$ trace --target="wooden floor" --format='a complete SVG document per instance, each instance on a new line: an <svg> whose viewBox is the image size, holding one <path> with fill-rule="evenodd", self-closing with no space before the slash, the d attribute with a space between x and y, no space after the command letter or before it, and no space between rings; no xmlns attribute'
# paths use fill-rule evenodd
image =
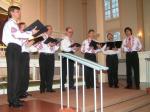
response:
<svg viewBox="0 0 150 112"><path fill-rule="evenodd" d="M29 100L31 101L27 101L25 102L23 107L17 108L10 108L7 104L3 105L0 106L0 112L59 112L60 108L60 106L61 105L52 103L39 100Z"/></svg>
<svg viewBox="0 0 150 112"><path fill-rule="evenodd" d="M119 89L110 88L106 85L104 85L104 112L150 112L146 110L150 110L150 95L146 94L146 92L141 90L128 90L121 86L120 87ZM30 93L32 94L32 96L26 99L25 106L17 110L13 111L11 111L15 109L9 108L8 109L7 100L7 96L5 95L0 95L0 112L51 112L52 109L54 110L52 112L58 112L60 107L60 90L58 90L54 93L48 93L40 94L39 91L34 92ZM93 97L94 99L93 90L94 89L87 89L85 90L86 98L86 112L93 112L94 110L94 102ZM76 103L75 98L75 90L71 90L70 93L70 105L75 108ZM82 109L82 88L80 88L79 91L79 107L81 111ZM97 109L100 109L100 89L97 89ZM64 103L65 106L67 103L67 94L65 91L63 95L65 100Z"/></svg>

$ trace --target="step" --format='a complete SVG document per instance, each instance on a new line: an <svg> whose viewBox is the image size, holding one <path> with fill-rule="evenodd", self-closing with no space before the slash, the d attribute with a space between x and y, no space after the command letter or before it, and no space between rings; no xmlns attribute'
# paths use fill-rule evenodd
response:
<svg viewBox="0 0 150 112"><path fill-rule="evenodd" d="M130 112L150 112L150 104L143 106L133 111Z"/></svg>
<svg viewBox="0 0 150 112"><path fill-rule="evenodd" d="M107 107L104 108L104 112L129 112L138 108L139 107L145 106L146 105L150 103L150 95L143 95L145 96L137 97L138 98L128 100L121 103L115 104L111 106Z"/></svg>

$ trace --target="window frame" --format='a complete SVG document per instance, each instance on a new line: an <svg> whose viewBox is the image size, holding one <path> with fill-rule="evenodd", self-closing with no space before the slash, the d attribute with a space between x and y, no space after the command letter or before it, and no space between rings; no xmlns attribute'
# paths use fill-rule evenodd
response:
<svg viewBox="0 0 150 112"><path fill-rule="evenodd" d="M118 1L118 6L119 7L112 8L112 1L114 0L110 0L110 9L106 10L104 9L106 9L105 6L105 0L103 0L104 12L104 17L105 21L109 21L117 19L120 17L120 11L119 4L119 0ZM117 15L119 16L114 17L113 14L113 9L117 9L118 8L118 12ZM110 11L110 18L106 18L106 12L109 11Z"/></svg>

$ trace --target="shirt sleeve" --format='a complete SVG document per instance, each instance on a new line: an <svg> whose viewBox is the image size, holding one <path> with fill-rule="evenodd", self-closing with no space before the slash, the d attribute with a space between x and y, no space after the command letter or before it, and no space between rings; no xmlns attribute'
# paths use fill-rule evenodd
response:
<svg viewBox="0 0 150 112"><path fill-rule="evenodd" d="M126 46L126 39L123 40L122 48L125 53L126 51L127 53L128 49Z"/></svg>
<svg viewBox="0 0 150 112"><path fill-rule="evenodd" d="M107 55L108 53L106 50L106 44L102 47L101 51L102 49L103 54Z"/></svg>
<svg viewBox="0 0 150 112"><path fill-rule="evenodd" d="M26 38L30 38L31 35L32 37L32 31L22 32L17 28L18 27L13 26L11 28L11 34L14 38L18 38L22 39Z"/></svg>
<svg viewBox="0 0 150 112"><path fill-rule="evenodd" d="M85 41L82 42L81 51L83 53L85 53Z"/></svg>
<svg viewBox="0 0 150 112"><path fill-rule="evenodd" d="M68 46L70 45L68 41L64 39L64 40L61 41L61 50L64 51L68 52L73 51L71 50L73 49Z"/></svg>
<svg viewBox="0 0 150 112"><path fill-rule="evenodd" d="M101 51L101 49L98 49L93 51L96 53L97 53Z"/></svg>
<svg viewBox="0 0 150 112"><path fill-rule="evenodd" d="M54 48L56 52L59 48L59 45L57 45L54 47Z"/></svg>
<svg viewBox="0 0 150 112"><path fill-rule="evenodd" d="M139 52L142 48L142 45L139 39L137 37L137 49Z"/></svg>

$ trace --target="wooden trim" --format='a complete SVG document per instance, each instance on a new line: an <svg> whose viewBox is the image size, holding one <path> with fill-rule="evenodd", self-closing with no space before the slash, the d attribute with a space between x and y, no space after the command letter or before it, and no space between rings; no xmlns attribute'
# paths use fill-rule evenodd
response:
<svg viewBox="0 0 150 112"><path fill-rule="evenodd" d="M46 23L46 0L40 0L40 20L44 23Z"/></svg>
<svg viewBox="0 0 150 112"><path fill-rule="evenodd" d="M63 32L65 28L64 23L64 0L60 0L60 31Z"/></svg>

